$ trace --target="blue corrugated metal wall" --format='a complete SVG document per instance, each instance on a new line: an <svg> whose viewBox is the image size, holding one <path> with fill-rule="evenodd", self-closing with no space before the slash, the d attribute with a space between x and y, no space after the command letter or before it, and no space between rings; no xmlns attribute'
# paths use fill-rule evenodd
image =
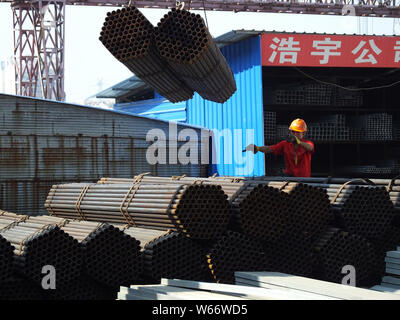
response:
<svg viewBox="0 0 400 320"><path fill-rule="evenodd" d="M172 121L186 122L186 102L172 103L164 98L157 93L155 99L126 103L114 104L114 110L121 111L129 113L158 119L163 120Z"/></svg>
<svg viewBox="0 0 400 320"><path fill-rule="evenodd" d="M237 86L237 92L224 104L216 103L203 99L197 94L187 102L187 123L202 126L214 130L214 139L216 143L213 148L214 162L217 162L213 170L220 175L245 176L264 175L264 155L260 153L254 156L251 152L241 153L246 145L254 141L255 145L264 145L263 135L262 71L261 60L260 37L257 36L225 47L221 50L224 55L234 74ZM219 139L222 133L224 138Z"/></svg>

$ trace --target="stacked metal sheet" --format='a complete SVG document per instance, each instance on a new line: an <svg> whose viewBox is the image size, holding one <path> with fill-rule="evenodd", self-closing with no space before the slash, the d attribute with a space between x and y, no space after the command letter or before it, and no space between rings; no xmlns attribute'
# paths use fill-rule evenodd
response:
<svg viewBox="0 0 400 320"><path fill-rule="evenodd" d="M161 56L181 79L191 88L196 91L199 95L205 99L220 103L227 101L236 91L236 84L233 73L209 32L205 22L199 14L190 13L190 11L173 9L160 20L155 31L155 40Z"/></svg>
<svg viewBox="0 0 400 320"><path fill-rule="evenodd" d="M400 296L395 295L388 293L382 293L367 289L338 284L330 282L307 278L279 272L236 272L235 274L236 284L242 285L246 285L263 288L271 290L276 289L285 290L294 294L309 294L311 298L313 296L320 300L324 297L327 299L354 300L399 300Z"/></svg>
<svg viewBox="0 0 400 320"><path fill-rule="evenodd" d="M161 95L173 102L185 101L193 97L193 91L181 80L175 74L161 58L154 43L153 32L154 27L138 9L134 7L125 7L127 8L118 9L108 13L103 26L99 39L108 50L133 73L152 87Z"/></svg>

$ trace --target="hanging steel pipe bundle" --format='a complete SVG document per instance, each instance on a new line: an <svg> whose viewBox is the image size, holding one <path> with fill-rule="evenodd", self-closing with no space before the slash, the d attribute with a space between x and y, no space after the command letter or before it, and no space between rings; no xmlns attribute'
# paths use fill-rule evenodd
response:
<svg viewBox="0 0 400 320"><path fill-rule="evenodd" d="M161 58L156 48L153 37L153 26L137 8L130 6L107 13L99 39L110 52L117 59L138 77L149 85L162 96L173 102L185 101L192 98L194 92L180 79L175 74Z"/></svg>
<svg viewBox="0 0 400 320"><path fill-rule="evenodd" d="M60 229L59 226L52 224L46 224L33 221L23 221L12 225L8 228L0 230L0 235L4 237L12 245L14 250L15 264L18 272L31 279L36 283L41 284L43 276L42 270L43 266L49 265L54 267L57 273L57 282L60 284L72 281L79 276L82 265L82 258L79 243Z"/></svg>
<svg viewBox="0 0 400 320"><path fill-rule="evenodd" d="M286 273L300 276L309 277L313 276L316 261L314 251L314 247L315 241L310 237L300 234L291 234L283 237L276 241L263 241L263 246L265 254L265 259L266 263L265 267L265 271L270 271Z"/></svg>
<svg viewBox="0 0 400 320"><path fill-rule="evenodd" d="M221 52L214 42L202 17L198 14L191 13L185 10L173 9L161 19L155 30L155 41L161 56L186 84L205 99L220 103L226 102L236 91L236 84L233 73Z"/></svg>
<svg viewBox="0 0 400 320"><path fill-rule="evenodd" d="M235 284L234 271L263 271L266 265L265 258L265 254L261 244L258 240L251 239L243 234L229 230L229 231L214 243L206 255L208 266L213 277L216 282Z"/></svg>
<svg viewBox="0 0 400 320"><path fill-rule="evenodd" d="M341 283L344 276L342 272L343 267L348 266L354 266L356 273L356 286L369 286L373 284L375 280L376 262L377 257L371 244L364 238L358 235L343 231L337 228L329 228L315 245L317 264L316 277L322 280Z"/></svg>
<svg viewBox="0 0 400 320"><path fill-rule="evenodd" d="M116 223L126 223L134 226L165 230L173 230L181 232L187 236L196 239L215 239L226 230L230 214L230 207L225 195L220 186L195 184L191 185L166 185L146 184L142 182L131 184L74 184L54 185L48 195L45 206L51 215L68 218L76 218L86 220Z"/></svg>
<svg viewBox="0 0 400 320"><path fill-rule="evenodd" d="M202 281L206 278L205 249L196 241L186 237L180 233L170 231L150 241L144 245L144 276L148 279L158 282L163 278L177 278L181 279Z"/></svg>

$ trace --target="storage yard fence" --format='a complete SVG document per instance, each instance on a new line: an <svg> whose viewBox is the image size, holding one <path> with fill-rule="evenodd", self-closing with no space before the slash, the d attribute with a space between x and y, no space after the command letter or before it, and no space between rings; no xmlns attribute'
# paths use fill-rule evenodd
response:
<svg viewBox="0 0 400 320"><path fill-rule="evenodd" d="M235 284L235 271L274 271L339 283L343 281L342 267L351 265L356 269L356 286L366 287L378 284L385 273L385 257L388 251L395 251L400 242L399 198L400 180L385 180L294 178L288 181L281 177L240 178L234 177L216 177L202 178L182 176L162 177L143 174L128 178L103 178L95 183L73 183L53 185L44 204L50 216L32 217L5 212L0 214L1 279L4 298L29 298L41 295L50 298L78 299L115 298L120 286L160 283L161 278L180 279ZM52 265L57 271L57 290L44 290L40 287L43 275L42 266Z"/></svg>

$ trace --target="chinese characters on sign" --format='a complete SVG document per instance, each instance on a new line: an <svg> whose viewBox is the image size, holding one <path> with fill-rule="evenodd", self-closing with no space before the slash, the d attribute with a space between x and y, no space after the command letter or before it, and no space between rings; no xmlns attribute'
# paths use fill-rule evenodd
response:
<svg viewBox="0 0 400 320"><path fill-rule="evenodd" d="M262 56L262 65L267 66L307 66L350 67L377 67L400 68L400 37L370 36L347 36L325 35L287 34L270 33L272 34L263 34L261 38Z"/></svg>

